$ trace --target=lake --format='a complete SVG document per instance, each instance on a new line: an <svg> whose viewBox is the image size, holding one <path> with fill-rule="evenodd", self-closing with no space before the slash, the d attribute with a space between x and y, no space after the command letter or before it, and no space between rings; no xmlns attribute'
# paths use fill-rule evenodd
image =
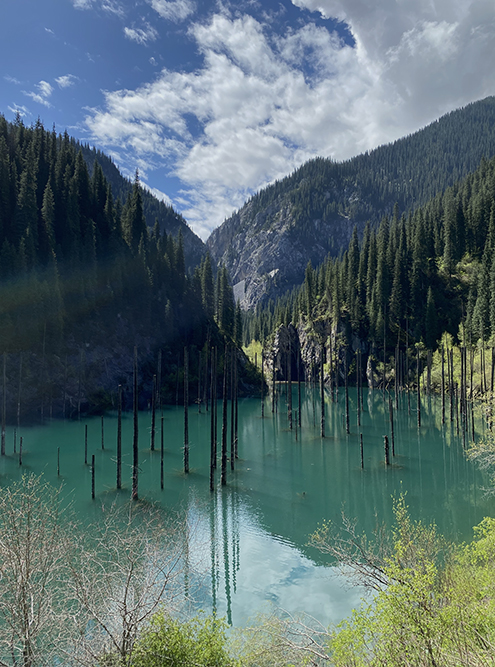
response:
<svg viewBox="0 0 495 667"><path fill-rule="evenodd" d="M494 500L482 491L488 480L464 456L462 438L458 436L455 421L442 426L440 397L423 397L421 428L417 426L416 397L401 393L397 412L394 406L395 455L388 467L384 462L384 435L391 437L388 396L379 391L364 391L364 408L357 426L357 389L349 389L350 434L346 434L344 390L334 403L327 392L325 438L320 438L318 394L311 388L302 388L301 430L289 429L283 393L276 413L272 414L270 398L266 398L262 419L260 399L244 399L239 402L239 456L233 473L228 465L228 486L220 487L220 468L216 469L216 492L209 492L210 415L191 405L189 412L190 474L183 474L183 407L167 406L163 408L164 458L164 490L160 483L160 412L156 421L156 451L150 451L150 412L139 413L139 497L171 508L182 507L190 521L190 564L204 573L196 585L199 606L226 616L233 625L242 625L255 613L279 607L291 613L305 612L326 625L340 621L358 603L361 591L347 587L341 575L328 558L308 546L309 536L325 518L339 523L342 511L357 519L359 528L370 533L378 520L391 525L393 496L404 492L412 517L435 522L441 532L456 540L470 540L473 526L495 510ZM5 485L26 471L43 472L46 481L63 486L81 517L97 517L101 507L130 497L132 452L132 415L125 414L122 427L123 465L123 489L116 493L116 414L105 415L103 426L100 418L75 421L56 421L40 426L23 427L15 434L17 454L13 454L14 428L6 430L6 456L0 459L0 483ZM95 453L96 500L91 498L91 466L84 462L86 425L88 437L88 462ZM476 437L484 436L487 428L481 416L476 416ZM20 467L18 456L20 435L23 439L23 461ZM364 470L361 466L360 433L363 437ZM297 409L297 385L293 386L293 404ZM60 475L56 474L60 450Z"/></svg>

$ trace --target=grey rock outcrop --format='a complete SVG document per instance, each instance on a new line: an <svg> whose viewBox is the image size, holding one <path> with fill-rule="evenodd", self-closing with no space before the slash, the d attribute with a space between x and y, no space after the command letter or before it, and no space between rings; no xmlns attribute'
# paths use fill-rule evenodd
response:
<svg viewBox="0 0 495 667"><path fill-rule="evenodd" d="M235 293L243 309L253 309L258 302L265 302L270 298L283 293L302 282L309 259L316 267L330 254L337 254L340 249L348 244L355 223L343 217L336 216L330 221L313 220L309 227L302 228L296 225L292 206L281 198L266 208L256 212L254 201L250 201L238 212L213 232L206 243L214 262L226 265Z"/></svg>

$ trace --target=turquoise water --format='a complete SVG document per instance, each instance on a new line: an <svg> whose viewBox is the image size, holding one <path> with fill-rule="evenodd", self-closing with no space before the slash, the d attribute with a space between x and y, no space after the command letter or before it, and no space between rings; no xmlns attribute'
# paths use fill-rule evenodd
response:
<svg viewBox="0 0 495 667"><path fill-rule="evenodd" d="M415 397L410 399L410 412L406 395L400 396L399 411L394 410L395 454L389 467L384 464L383 435L390 435L388 397L377 391L364 392L364 410L357 425L356 389L350 389L350 434L346 434L344 392L334 404L327 393L325 438L320 437L318 400L309 388L302 396L302 430L289 430L284 395L280 399L275 415L267 397L262 420L260 399L245 399L239 402L239 458L233 473L228 465L228 486L220 488L220 468L216 474L216 492L209 492L210 414L193 406L189 411L190 474L183 474L183 408L166 406L163 411L164 455L164 490L160 486L160 451L161 419L157 414L155 452L150 451L151 415L144 411L139 418L139 497L172 508L182 508L190 522L190 570L195 572L195 594L201 607L215 610L235 624L244 624L252 614L275 607L294 613L306 612L326 625L341 620L358 602L360 591L343 586L343 578L324 555L307 546L309 536L324 518L339 523L342 511L358 520L358 528L371 532L377 520L392 523L392 497L404 491L413 517L435 522L443 533L457 540L469 540L475 524L495 510L494 501L482 492L488 480L464 457L462 439L457 436L455 423L441 424L440 398L425 397L422 407L422 425L418 430ZM116 492L116 415L105 415L103 426L99 417L79 422L52 422L43 426L25 427L16 433L16 455L13 428L6 430L6 456L0 459L0 483L5 485L26 471L44 474L46 481L63 486L79 516L92 518L117 498L123 501L130 497L132 452L132 415L125 415L122 431L123 463L123 490ZM95 500L91 496L91 466L85 463L85 425L88 433L88 463L95 453ZM483 437L486 427L481 417L476 418L476 436ZM363 433L364 469L360 466L360 434ZM23 466L19 466L19 436L23 437ZM293 387L293 405L297 409L297 386Z"/></svg>

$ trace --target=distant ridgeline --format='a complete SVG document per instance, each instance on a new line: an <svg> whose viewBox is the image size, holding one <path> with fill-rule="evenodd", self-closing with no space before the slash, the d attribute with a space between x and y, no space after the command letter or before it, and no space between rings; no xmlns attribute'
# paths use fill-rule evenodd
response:
<svg viewBox="0 0 495 667"><path fill-rule="evenodd" d="M170 206L159 200L143 187L141 193L144 217L149 228L153 228L157 220L161 230L177 239L180 230L182 235L186 269L192 269L199 265L206 252L206 247L202 240L191 230L185 219ZM96 161L101 168L106 180L111 187L114 199L120 199L123 204L132 192L133 184L131 180L124 178L110 157L101 151L71 139L77 152L80 148L88 167L91 176Z"/></svg>
<svg viewBox="0 0 495 667"><path fill-rule="evenodd" d="M9 412L15 411L18 388L23 385L23 405L39 403L41 393L46 403L55 400L54 410L60 412L62 393L68 407L83 403L86 409L111 405L110 395L120 382L127 386L133 367L133 347L137 344L140 360L140 383L150 387L160 349L164 390L167 380L175 386L183 346L191 345L190 364L191 379L206 339L223 348L223 336L240 338L231 288L224 272L219 272L216 291L210 261L203 258L201 265L187 273L185 255L186 238L190 261L201 259L202 244L175 212L142 190L137 177L133 184L123 179L109 159L80 145L68 136L46 131L39 121L28 129L19 117L11 124L0 115L0 354L5 353ZM100 159L117 190L117 198L103 172ZM146 212L157 217L152 227L146 225ZM85 156L92 165L89 172Z"/></svg>
<svg viewBox="0 0 495 667"><path fill-rule="evenodd" d="M302 331L319 332L319 339L337 335L343 345L358 345L382 360L384 351L393 356L394 348L422 342L427 349L434 350L443 332L450 333L465 345L475 345L478 341L493 345L495 338L495 158L483 160L475 172L407 215L400 215L397 205L391 217L384 216L376 229L367 224L361 242L355 226L349 245L340 257L329 259L316 270L308 263L303 285L281 300L269 303L267 307L258 306L254 314L246 316L244 332L246 340L253 338L264 340L281 324L294 323Z"/></svg>
<svg viewBox="0 0 495 667"><path fill-rule="evenodd" d="M213 232L207 243L214 261L224 262L244 308L254 308L259 301L266 303L302 282L308 261L317 267L329 254L334 257L347 247L356 225L360 240L367 222L375 228L385 214L391 217L396 204L399 216L416 209L477 168L483 156L488 159L495 155L495 98L491 97L449 114L412 135L341 163L321 158L309 161L289 176L264 189L254 196L236 213Z"/></svg>

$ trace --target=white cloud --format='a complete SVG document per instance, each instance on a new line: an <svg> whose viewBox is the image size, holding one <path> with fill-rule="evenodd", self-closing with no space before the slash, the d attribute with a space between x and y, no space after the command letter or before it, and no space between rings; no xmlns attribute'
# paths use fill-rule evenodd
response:
<svg viewBox="0 0 495 667"><path fill-rule="evenodd" d="M31 91L30 92L24 91L23 92L26 96L30 97L34 101L47 107L47 108L51 108L52 106L48 99L51 95L53 91L51 84L43 80L41 80L36 86L39 92L38 93Z"/></svg>
<svg viewBox="0 0 495 667"><path fill-rule="evenodd" d="M117 0L71 0L74 8L82 10L89 10L96 7L110 14L113 14L121 18L125 17L125 10L121 3Z"/></svg>
<svg viewBox="0 0 495 667"><path fill-rule="evenodd" d="M68 75L64 75L56 78L55 80L59 87L61 88L65 88L69 87L73 85L77 79L76 75L69 74Z"/></svg>
<svg viewBox="0 0 495 667"><path fill-rule="evenodd" d="M184 20L196 11L196 4L191 0L149 0L152 7L162 18L175 22L179 22Z"/></svg>
<svg viewBox="0 0 495 667"><path fill-rule="evenodd" d="M41 80L36 86L40 92L40 95L44 97L49 97L52 93L53 92L53 88L50 83L46 82L47 81Z"/></svg>
<svg viewBox="0 0 495 667"><path fill-rule="evenodd" d="M96 142L116 147L135 165L138 158L148 165L148 173L164 162L183 183L182 197L175 202L194 228L204 236L255 190L286 174L315 154L342 160L416 130L447 111L495 92L495 71L492 66L495 38L492 0L388 0L379 4L356 0L292 0L294 4L346 21L356 43L353 47L344 44L337 35L310 22L275 37L266 27L247 14L233 19L223 9L206 24L193 24L188 32L203 57L203 66L192 73L163 70L156 80L135 90L105 92L105 108L91 112L85 120ZM163 16L172 20L172 6L185 12L190 3L150 0L152 7Z"/></svg>
<svg viewBox="0 0 495 667"><path fill-rule="evenodd" d="M142 186L145 188L159 200L170 206L173 204L169 196L158 189L153 187L148 186L147 184L141 181Z"/></svg>
<svg viewBox="0 0 495 667"><path fill-rule="evenodd" d="M125 17L125 11L123 7L120 3L115 0L102 0L101 9L109 14L113 14L121 18Z"/></svg>
<svg viewBox="0 0 495 667"><path fill-rule="evenodd" d="M72 0L73 4L73 6L77 9L85 10L88 9L92 8L93 4L93 0Z"/></svg>
<svg viewBox="0 0 495 667"><path fill-rule="evenodd" d="M8 108L13 114L17 114L17 113L22 117L23 117L30 114L29 110L25 107L26 106L14 104L13 106L9 106Z"/></svg>
<svg viewBox="0 0 495 667"><path fill-rule="evenodd" d="M20 85L22 83L18 79L9 75L5 75L3 78L10 83L12 83L16 85Z"/></svg>
<svg viewBox="0 0 495 667"><path fill-rule="evenodd" d="M153 42L157 39L158 35L157 31L148 23L146 23L144 28L132 28L124 27L124 33L127 38L140 44L145 45L149 42Z"/></svg>

